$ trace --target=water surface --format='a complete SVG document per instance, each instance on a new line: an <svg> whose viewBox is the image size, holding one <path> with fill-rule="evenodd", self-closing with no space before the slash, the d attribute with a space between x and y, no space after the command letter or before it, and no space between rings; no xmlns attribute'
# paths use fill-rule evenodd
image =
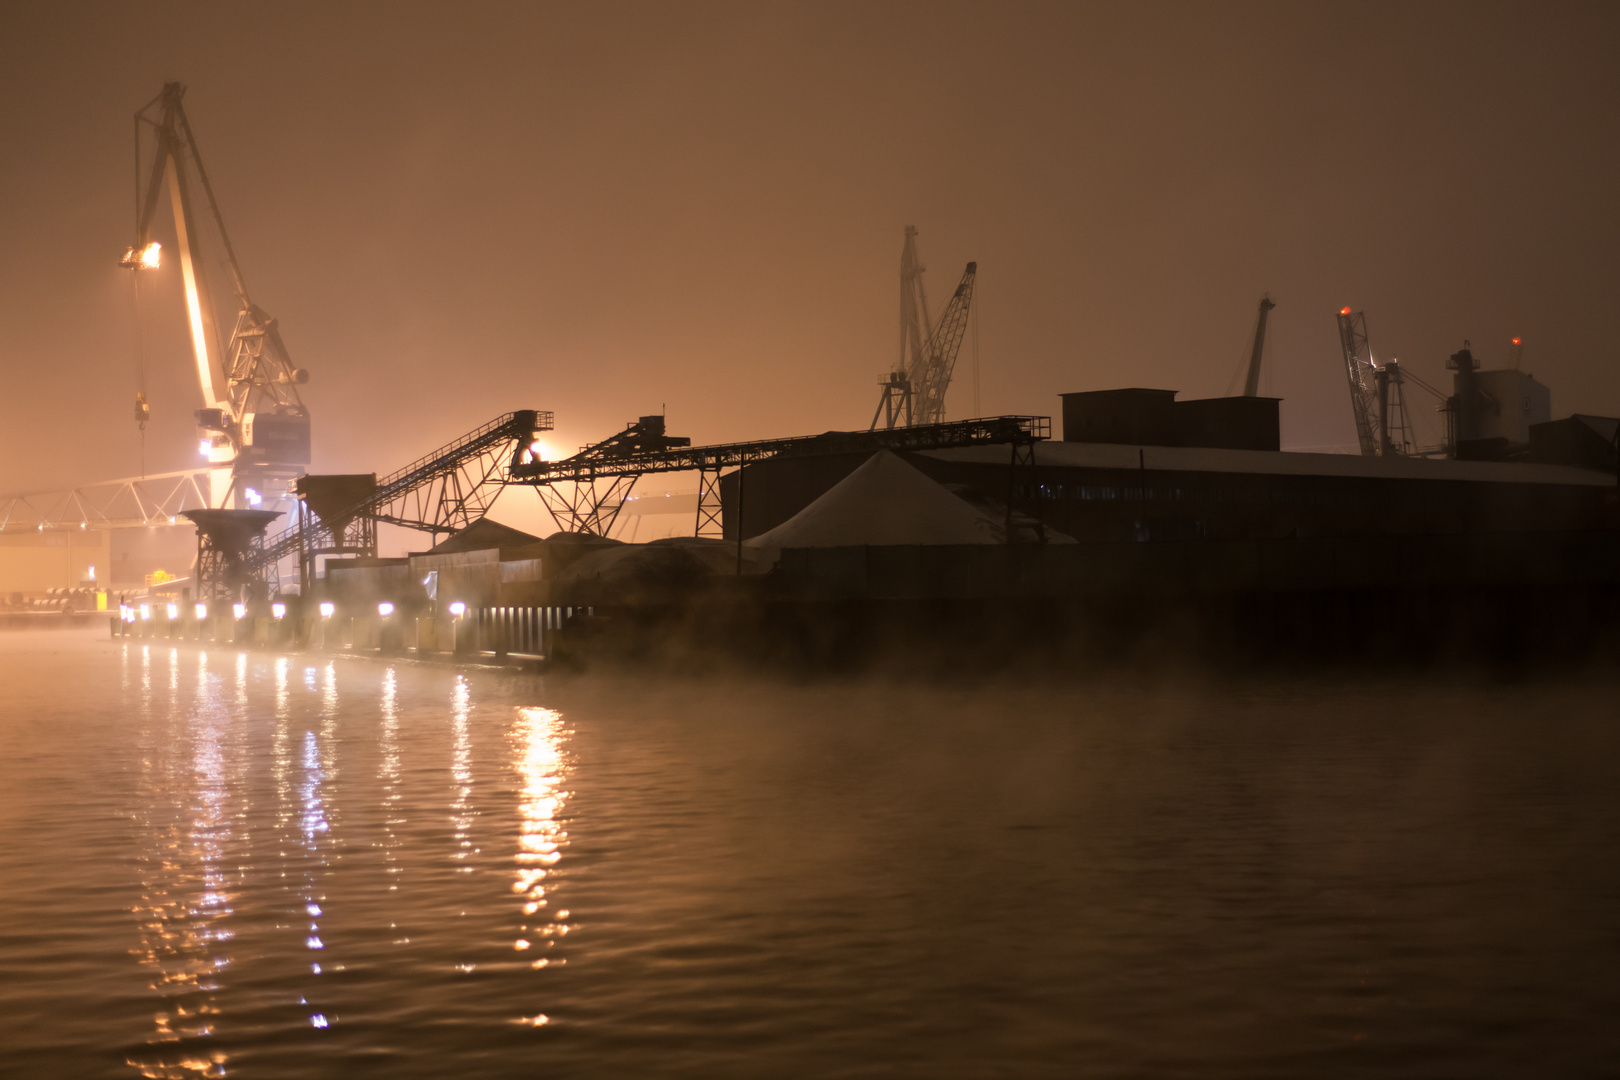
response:
<svg viewBox="0 0 1620 1080"><path fill-rule="evenodd" d="M1620 773L1613 678L1530 681L1342 675L1263 680L1184 675L986 685L550 677L103 639L99 633L0 634L0 1075L31 1076L1349 1076L1612 1075L1620 1044Z"/></svg>

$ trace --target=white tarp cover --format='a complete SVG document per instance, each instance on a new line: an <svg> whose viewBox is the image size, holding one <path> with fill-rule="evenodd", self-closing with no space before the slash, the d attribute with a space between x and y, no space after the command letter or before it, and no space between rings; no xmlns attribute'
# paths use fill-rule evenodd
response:
<svg viewBox="0 0 1620 1080"><path fill-rule="evenodd" d="M873 455L857 469L793 517L765 533L744 542L746 547L761 549L861 546L1003 544L1005 525L955 495L892 452L885 449Z"/></svg>

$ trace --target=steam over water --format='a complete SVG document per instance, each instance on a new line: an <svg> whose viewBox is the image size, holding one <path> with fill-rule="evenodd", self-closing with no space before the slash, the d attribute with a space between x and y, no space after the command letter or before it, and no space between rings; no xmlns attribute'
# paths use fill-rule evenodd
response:
<svg viewBox="0 0 1620 1080"><path fill-rule="evenodd" d="M1346 675L1268 683L1191 678L981 686L527 677L435 667L116 642L65 632L0 635L0 1068L4 1076L1279 1076L1611 1075L1620 1044L1620 757L1614 682L1571 679L1527 685Z"/></svg>

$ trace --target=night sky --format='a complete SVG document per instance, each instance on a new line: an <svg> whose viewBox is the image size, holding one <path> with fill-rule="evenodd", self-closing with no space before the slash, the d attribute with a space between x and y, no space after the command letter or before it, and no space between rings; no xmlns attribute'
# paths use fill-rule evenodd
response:
<svg viewBox="0 0 1620 1080"><path fill-rule="evenodd" d="M1281 397L1284 447L1349 449L1355 441L1333 314L1344 304L1365 310L1375 354L1449 386L1443 359L1469 338L1488 367L1505 362L1510 336L1524 337L1524 367L1552 388L1554 413L1620 414L1615 352L1620 9L1610 5L671 5L55 5L0 3L0 208L0 492L138 474L136 335L127 274L115 265L133 231L132 113L173 79L188 85L187 108L255 302L277 317L295 362L309 369L316 471L389 471L505 410L554 409L557 452L603 437L639 415L667 410L670 430L705 443L866 427L898 342L898 265L904 225L915 225L936 311L971 258L979 262L979 413L1057 413L1059 392L1127 386L1167 386L1192 397L1226 394L1244 357L1262 292L1276 300L1262 391ZM141 303L148 397L147 470L194 465L197 390L172 258ZM973 342L967 344L947 404L950 417L973 414ZM1425 400L1413 394L1422 436L1439 438Z"/></svg>

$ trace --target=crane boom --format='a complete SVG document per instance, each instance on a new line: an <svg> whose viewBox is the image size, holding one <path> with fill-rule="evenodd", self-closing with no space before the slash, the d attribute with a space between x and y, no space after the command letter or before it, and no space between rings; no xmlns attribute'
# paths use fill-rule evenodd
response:
<svg viewBox="0 0 1620 1080"><path fill-rule="evenodd" d="M145 188L137 185L135 242L120 263L135 272L157 268L159 246L151 237L163 186L167 186L179 252L189 329L204 407L196 413L198 424L209 437L208 459L215 470L210 503L218 507L257 505L267 497L274 501L288 497L286 487L310 461L309 416L295 387L307 381L308 372L292 365L275 321L251 300L181 100L186 90L178 83L167 83L160 94L136 113L137 177L140 173L141 134L150 127L156 143ZM192 172L215 225L239 311L228 342L223 341L205 266L192 186Z"/></svg>
<svg viewBox="0 0 1620 1080"><path fill-rule="evenodd" d="M143 199L139 191L135 242L121 264L133 270L156 269L158 245L151 240L151 230L164 186L169 192L181 264L190 335L205 407L224 408L228 400L215 312L197 252L197 228L193 219L183 158L182 128L172 120L176 114L183 116L178 98L182 92L177 84L167 84L161 94L136 115L138 155L140 127L145 113L155 105L162 104L164 120L157 125L157 145Z"/></svg>
<svg viewBox="0 0 1620 1080"><path fill-rule="evenodd" d="M1263 353L1268 313L1276 306L1268 297L1263 297L1259 304L1258 318L1245 382L1244 397L1254 397L1258 395L1259 379Z"/></svg>
<svg viewBox="0 0 1620 1080"><path fill-rule="evenodd" d="M965 335L976 274L976 262L969 262L951 299L929 338L927 352L919 361L911 377L916 397L914 408L915 422L921 424L938 424L944 421L945 395L952 377L955 362Z"/></svg>
<svg viewBox="0 0 1620 1080"><path fill-rule="evenodd" d="M926 355L929 330L932 324L923 283L925 268L921 263L916 244L917 229L907 225L901 261L900 353L896 371L910 374Z"/></svg>
<svg viewBox="0 0 1620 1080"><path fill-rule="evenodd" d="M944 419L944 398L964 336L977 265L970 262L952 298L937 324L931 322L922 277L925 270L918 255L915 226L906 226L901 265L900 348L897 366L881 383L882 393L869 430L876 430L881 419L886 429L917 424L938 424Z"/></svg>
<svg viewBox="0 0 1620 1080"><path fill-rule="evenodd" d="M1348 306L1338 313L1338 323L1360 451L1363 456L1377 456L1380 448L1380 434L1374 424L1379 401L1376 372L1368 340L1363 312L1352 312Z"/></svg>

